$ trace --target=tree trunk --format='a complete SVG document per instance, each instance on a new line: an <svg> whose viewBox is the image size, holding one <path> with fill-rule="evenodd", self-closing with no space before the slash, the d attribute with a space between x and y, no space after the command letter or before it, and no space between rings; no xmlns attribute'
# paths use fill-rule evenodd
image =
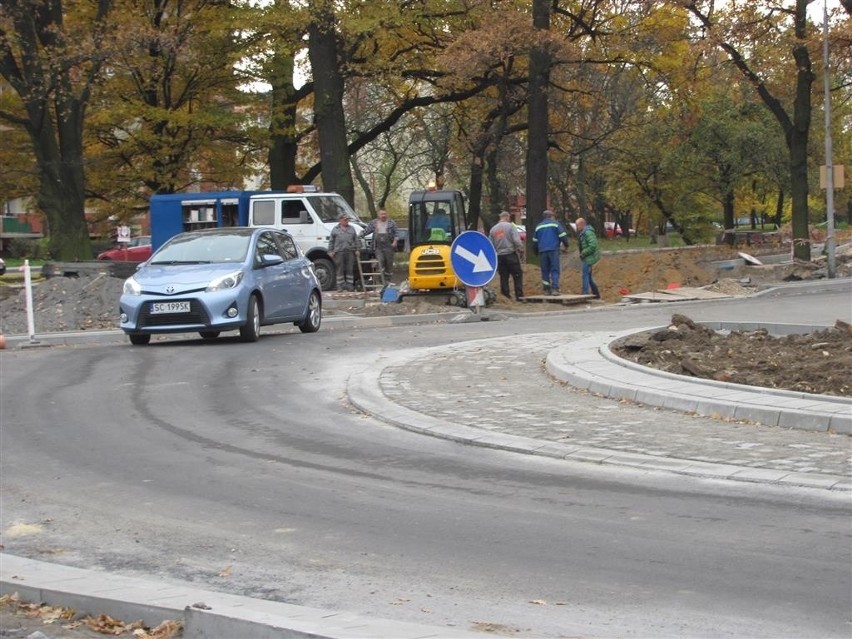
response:
<svg viewBox="0 0 852 639"><path fill-rule="evenodd" d="M85 179L82 156L82 120L80 116L81 106L72 99L68 99L59 113L67 114L64 120L55 122L49 113L43 112L40 117L31 113L29 129L36 153L40 181L36 201L46 218L51 258L64 261L85 260L91 259L92 254L87 222L85 216Z"/></svg>
<svg viewBox="0 0 852 639"><path fill-rule="evenodd" d="M723 196L723 212L724 228L727 229L735 229L735 192L730 188ZM735 235L732 233L725 233L724 237L726 244L733 246L735 242Z"/></svg>
<svg viewBox="0 0 852 639"><path fill-rule="evenodd" d="M343 105L344 81L339 66L338 45L333 4L330 0L315 0L311 5L313 20L309 27L309 44L308 48L314 83L314 115L320 150L321 172L324 189L339 193L350 205L354 205L354 184L352 179L346 133L346 123Z"/></svg>
<svg viewBox="0 0 852 639"><path fill-rule="evenodd" d="M498 173L499 163L499 149L495 146L491 146L486 159L486 175L488 187L489 198L488 217L483 220L485 228L487 229L496 224L499 219L499 215L504 207L504 200Z"/></svg>
<svg viewBox="0 0 852 639"><path fill-rule="evenodd" d="M273 69L269 78L272 86L271 97L270 147L268 154L268 161L270 169L270 187L274 190L284 190L288 186L299 182L296 172L296 159L298 148L298 142L296 138L297 98L293 82L294 62L292 55L280 55L276 54L272 63Z"/></svg>
<svg viewBox="0 0 852 639"><path fill-rule="evenodd" d="M532 254L532 245L533 231L541 219L543 210L547 207L548 151L549 125L548 97L551 57L546 44L533 47L530 54L529 70L528 133L526 194L527 226L527 254ZM548 0L533 0L533 23L535 28L544 31L549 31L551 4Z"/></svg>
<svg viewBox="0 0 852 639"><path fill-rule="evenodd" d="M481 203L483 187L483 160L481 152L477 151L474 155L470 170L469 193L467 221L468 230L474 230L478 228L481 215Z"/></svg>
<svg viewBox="0 0 852 639"><path fill-rule="evenodd" d="M577 207L578 209L577 218L581 217L585 218L589 216L590 208L586 192L586 175L584 155L577 155L576 186Z"/></svg>
<svg viewBox="0 0 852 639"><path fill-rule="evenodd" d="M356 158L354 156L351 161L352 170L356 181L359 185L365 196L367 204L367 213L371 219L376 217L379 208L385 206L383 201L377 207L372 186L363 172ZM362 214L358 216L364 217Z"/></svg>
<svg viewBox="0 0 852 639"><path fill-rule="evenodd" d="M779 188L774 221L776 229L780 229L783 220L784 198L785 194L783 188Z"/></svg>
<svg viewBox="0 0 852 639"><path fill-rule="evenodd" d="M792 125L788 132L787 139L790 155L793 246L793 254L795 258L807 261L811 260L811 250L808 223L808 143L811 120L811 87L814 80L809 54L806 43L807 34L806 30L807 22L806 11L808 0L797 0L795 24L796 36L800 43L792 51L797 64L796 92Z"/></svg>

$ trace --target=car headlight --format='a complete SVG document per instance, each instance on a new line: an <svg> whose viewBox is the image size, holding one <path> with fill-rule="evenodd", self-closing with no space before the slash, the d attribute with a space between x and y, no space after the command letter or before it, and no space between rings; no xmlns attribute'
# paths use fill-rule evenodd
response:
<svg viewBox="0 0 852 639"><path fill-rule="evenodd" d="M133 296L141 295L142 291L141 285L132 277L129 277L125 282L123 286L123 294L128 295L135 295Z"/></svg>
<svg viewBox="0 0 852 639"><path fill-rule="evenodd" d="M220 277L210 282L206 289L206 292L211 292L230 289L237 287L243 279L243 271L237 271Z"/></svg>

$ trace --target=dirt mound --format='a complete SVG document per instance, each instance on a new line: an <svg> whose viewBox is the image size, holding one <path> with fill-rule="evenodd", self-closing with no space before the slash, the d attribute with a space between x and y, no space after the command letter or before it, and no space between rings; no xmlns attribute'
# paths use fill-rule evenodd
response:
<svg viewBox="0 0 852 639"><path fill-rule="evenodd" d="M852 367L852 326L839 320L833 328L803 335L772 336L766 330L736 331L727 334L711 330L680 314L674 314L668 327L627 337L614 344L611 349L616 355L643 365L672 373L733 383L811 393L852 397L852 378L848 375Z"/></svg>
<svg viewBox="0 0 852 639"><path fill-rule="evenodd" d="M700 287L713 283L718 277L718 270L713 262L731 256L732 251L726 247L694 247L690 248L626 251L614 253L605 253L599 263L594 266L593 276L600 290L602 299L607 302L619 302L624 295L663 289L672 284L684 286ZM563 253L560 292L567 294L581 294L581 267L579 257L573 246L567 253ZM541 275L537 266L525 265L524 292L529 295L542 294Z"/></svg>

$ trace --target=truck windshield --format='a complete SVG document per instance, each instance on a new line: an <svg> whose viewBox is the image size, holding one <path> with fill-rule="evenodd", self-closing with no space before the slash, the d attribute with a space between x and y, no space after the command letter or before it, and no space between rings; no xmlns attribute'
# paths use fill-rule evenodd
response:
<svg viewBox="0 0 852 639"><path fill-rule="evenodd" d="M338 195L320 195L322 196L311 197L310 201L317 214L324 223L336 223L339 218L339 213L345 213L353 221L360 222L360 220L344 199Z"/></svg>
<svg viewBox="0 0 852 639"><path fill-rule="evenodd" d="M251 234L220 234L210 235L189 233L175 237L157 252L150 264L173 264L230 262L239 263L245 261L251 239Z"/></svg>

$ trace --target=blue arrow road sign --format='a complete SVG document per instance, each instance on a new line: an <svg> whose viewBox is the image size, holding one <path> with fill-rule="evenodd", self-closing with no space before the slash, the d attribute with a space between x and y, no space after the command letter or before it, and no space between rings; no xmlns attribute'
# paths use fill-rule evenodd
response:
<svg viewBox="0 0 852 639"><path fill-rule="evenodd" d="M471 287L481 287L492 281L497 269L497 256L495 248L487 236L477 231L465 231L455 238L451 247L451 264L458 279L464 284Z"/></svg>

